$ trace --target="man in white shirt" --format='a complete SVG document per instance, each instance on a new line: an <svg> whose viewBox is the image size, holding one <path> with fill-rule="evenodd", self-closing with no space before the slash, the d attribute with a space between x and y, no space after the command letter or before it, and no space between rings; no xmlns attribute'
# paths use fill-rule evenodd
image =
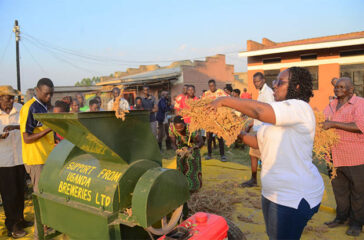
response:
<svg viewBox="0 0 364 240"><path fill-rule="evenodd" d="M253 82L256 89L259 90L259 94L257 100L258 101L266 103L274 102L274 99L273 90L266 84L264 75L260 72L258 72L253 75ZM241 184L242 187L253 187L257 186L257 177L258 159L260 158L260 154L259 149L256 149L250 148L249 153L251 160L251 166L252 174L251 179ZM253 132L257 132L262 125L262 122L254 118Z"/></svg>
<svg viewBox="0 0 364 240"><path fill-rule="evenodd" d="M113 106L115 99L119 96L121 91L120 90L120 89L116 87L112 89L112 91L113 99L109 101L107 105L107 109L108 111L112 111L113 110ZM119 107L120 109L125 111L126 110L130 110L130 107L128 101L122 97L121 96L119 103Z"/></svg>
<svg viewBox="0 0 364 240"><path fill-rule="evenodd" d="M5 213L5 224L8 231L8 235L17 238L24 237L27 233L22 229L33 225L33 223L25 221L23 216L24 204L24 186L25 170L22 158L22 147L20 129L19 113L22 105L14 102L14 97L20 94L19 91L15 90L10 86L0 86L0 167L0 191L3 201L3 205Z"/></svg>

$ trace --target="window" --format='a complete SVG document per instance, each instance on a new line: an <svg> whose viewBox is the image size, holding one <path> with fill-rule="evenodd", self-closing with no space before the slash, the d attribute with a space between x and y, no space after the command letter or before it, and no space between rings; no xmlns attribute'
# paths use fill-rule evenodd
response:
<svg viewBox="0 0 364 240"><path fill-rule="evenodd" d="M301 61L314 60L318 59L317 58L317 54L304 54L306 55L301 55Z"/></svg>
<svg viewBox="0 0 364 240"><path fill-rule="evenodd" d="M307 67L303 67L309 71L312 77L313 86L313 90L318 90L318 66L311 66Z"/></svg>
<svg viewBox="0 0 364 240"><path fill-rule="evenodd" d="M340 52L340 57L346 57L353 56L364 55L364 49L356 49L358 50L354 50L344 51Z"/></svg>
<svg viewBox="0 0 364 240"><path fill-rule="evenodd" d="M340 68L340 76L343 77L348 77L352 79L354 86L354 91L357 96L363 97L364 95L364 64L353 64L351 65L341 65Z"/></svg>
<svg viewBox="0 0 364 240"><path fill-rule="evenodd" d="M277 77L280 72L280 70L278 69L276 70L270 70L264 71L264 75L266 80L267 85L272 88L272 82L277 79Z"/></svg>
<svg viewBox="0 0 364 240"><path fill-rule="evenodd" d="M266 64L279 63L281 62L281 58L271 58L269 59L263 59L263 64Z"/></svg>

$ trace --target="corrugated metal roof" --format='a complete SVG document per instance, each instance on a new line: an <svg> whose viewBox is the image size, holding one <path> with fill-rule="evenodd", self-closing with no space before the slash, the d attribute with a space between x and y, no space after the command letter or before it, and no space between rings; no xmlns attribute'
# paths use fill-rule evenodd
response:
<svg viewBox="0 0 364 240"><path fill-rule="evenodd" d="M139 81L155 79L163 79L167 78L176 77L180 75L181 73L181 69L180 67L177 67L173 68L169 68L159 69L152 71L142 73L131 75L126 76L121 78L121 82L125 83L130 81Z"/></svg>
<svg viewBox="0 0 364 240"><path fill-rule="evenodd" d="M140 73L119 78L114 78L111 80L97 83L98 86L114 84L115 85L119 84L124 85L142 84L145 83L156 82L166 80L171 80L176 78L180 76L182 72L181 68L180 67L176 67L174 68L164 68L146 72Z"/></svg>

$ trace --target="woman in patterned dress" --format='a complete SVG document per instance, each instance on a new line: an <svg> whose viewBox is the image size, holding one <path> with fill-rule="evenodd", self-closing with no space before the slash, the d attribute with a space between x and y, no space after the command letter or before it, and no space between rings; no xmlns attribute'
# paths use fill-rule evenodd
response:
<svg viewBox="0 0 364 240"><path fill-rule="evenodd" d="M202 181L201 160L200 149L203 145L203 140L197 131L190 133L188 126L180 115L174 118L173 124L170 125L169 134L171 138L172 146L177 152L177 169L185 175L188 181L189 188L190 192L195 192L199 190L202 186Z"/></svg>

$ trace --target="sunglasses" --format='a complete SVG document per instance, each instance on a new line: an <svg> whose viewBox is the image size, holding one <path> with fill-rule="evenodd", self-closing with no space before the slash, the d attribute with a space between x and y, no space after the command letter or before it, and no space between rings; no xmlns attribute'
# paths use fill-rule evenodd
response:
<svg viewBox="0 0 364 240"><path fill-rule="evenodd" d="M288 83L288 81L283 81L279 79L275 80L271 83L273 83L273 88L274 86L279 87L286 83Z"/></svg>

